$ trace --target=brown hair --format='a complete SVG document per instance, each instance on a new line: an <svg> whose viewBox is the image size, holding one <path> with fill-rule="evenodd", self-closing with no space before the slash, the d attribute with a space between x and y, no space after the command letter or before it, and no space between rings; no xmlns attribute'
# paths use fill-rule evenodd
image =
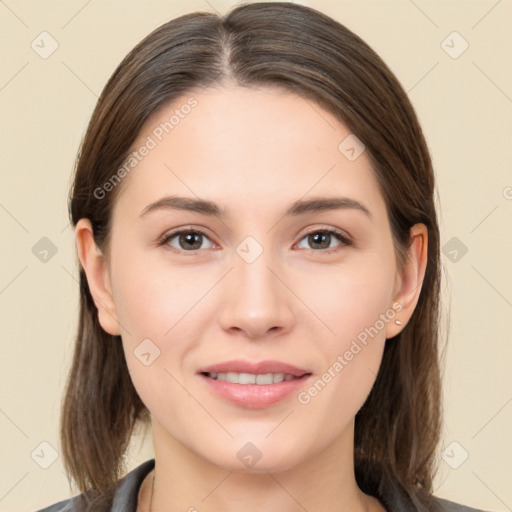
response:
<svg viewBox="0 0 512 512"><path fill-rule="evenodd" d="M365 144L386 203L398 262L404 264L410 242L410 227L423 222L428 228L428 261L422 289L414 314L400 334L386 344L382 364L371 393L355 417L355 464L357 483L365 493L375 484L382 481L408 495L416 510L429 509L436 448L439 440L441 420L441 394L438 346L439 336L440 269L439 234L434 200L435 188L431 160L417 116L401 85L379 56L360 38L338 22L311 8L291 3L258 3L237 6L223 17L208 13L193 13L179 17L154 30L127 55L109 79L97 103L78 155L69 206L73 227L81 217L91 221L97 246L107 250L112 210L120 185L99 200L94 193L121 167L144 123L156 110L184 94L212 84L233 84L244 87L278 86L314 102L335 115ZM111 336L101 329L84 271L80 267L80 314L75 350L62 408L61 439L64 467L83 493L103 495L123 475L122 459L136 424L148 422L149 414L131 382L119 336Z"/></svg>

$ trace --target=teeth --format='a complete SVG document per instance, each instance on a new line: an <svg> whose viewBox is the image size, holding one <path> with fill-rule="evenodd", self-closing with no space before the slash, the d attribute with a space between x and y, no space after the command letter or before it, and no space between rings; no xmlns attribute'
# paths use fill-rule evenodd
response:
<svg viewBox="0 0 512 512"><path fill-rule="evenodd" d="M273 374L273 383L279 383L283 381L284 379L284 373L275 373L277 374Z"/></svg>
<svg viewBox="0 0 512 512"><path fill-rule="evenodd" d="M295 377L289 374L279 373L257 374L229 372L224 373L209 373L208 376L213 379L239 384L249 384L266 385L274 383L279 383L286 381L293 380Z"/></svg>
<svg viewBox="0 0 512 512"><path fill-rule="evenodd" d="M269 374L262 374L255 376L255 383L258 384L262 385L267 384L271 384L274 382L272 373L267 373Z"/></svg>

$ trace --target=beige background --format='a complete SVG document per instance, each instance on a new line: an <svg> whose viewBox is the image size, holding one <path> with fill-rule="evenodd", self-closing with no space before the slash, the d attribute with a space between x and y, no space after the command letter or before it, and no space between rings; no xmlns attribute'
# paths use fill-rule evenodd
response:
<svg viewBox="0 0 512 512"><path fill-rule="evenodd" d="M440 191L442 240L446 272L444 309L451 307L451 325L445 377L445 428L436 483L436 495L493 511L512 510L511 468L512 380L510 368L512 315L512 174L510 170L512 111L511 27L512 5L510 1L333 1L313 0L300 2L326 12L359 34L381 55L408 90L422 122L433 157ZM59 405L71 353L77 315L78 292L73 233L67 220L66 201L74 157L99 92L121 59L145 34L177 15L196 10L225 12L231 3L221 0L124 2L110 0L36 1L6 0L0 2L1 67L0 71L1 157L0 219L2 239L2 263L0 271L0 304L2 332L0 379L0 448L1 452L0 511L31 511L70 496L59 453L58 428ZM129 470L153 455L149 436L134 440L129 461ZM30 45L45 30L58 42L58 49L45 60ZM31 250L42 237L48 237L58 251L42 263ZM49 443L56 451L57 460L46 469L40 466L51 462L51 448L41 442ZM451 58L464 47L465 40L470 47L457 58ZM468 247L464 256L452 243Z"/></svg>

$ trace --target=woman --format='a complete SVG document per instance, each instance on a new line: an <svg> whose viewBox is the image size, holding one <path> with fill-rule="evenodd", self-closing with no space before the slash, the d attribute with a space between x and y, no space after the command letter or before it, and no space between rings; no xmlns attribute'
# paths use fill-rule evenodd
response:
<svg viewBox="0 0 512 512"><path fill-rule="evenodd" d="M81 309L75 352L62 411L61 436L65 468L83 494L49 507L45 511L106 510L125 511L231 510L384 511L476 510L433 497L434 457L440 434L441 415L438 343L440 277L439 234L434 202L435 186L430 156L414 110L396 78L373 50L345 27L313 9L291 3L256 3L237 7L223 17L202 13L185 15L158 28L134 48L110 78L96 106L78 158L69 207L80 261ZM155 456L121 479L123 458L135 425L151 423Z"/></svg>

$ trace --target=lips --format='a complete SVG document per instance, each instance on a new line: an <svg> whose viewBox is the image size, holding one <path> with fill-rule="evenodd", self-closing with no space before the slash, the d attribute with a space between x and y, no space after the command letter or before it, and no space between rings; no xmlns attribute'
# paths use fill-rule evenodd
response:
<svg viewBox="0 0 512 512"><path fill-rule="evenodd" d="M290 396L294 391L298 392L313 373L290 364L277 361L252 362L239 360L233 360L201 368L197 372L209 389L216 396L237 406L254 409L267 407L277 403Z"/></svg>
<svg viewBox="0 0 512 512"><path fill-rule="evenodd" d="M311 372L307 370L299 368L293 365L287 363L276 361L270 361L252 362L240 360L233 360L216 364L199 369L198 373L208 374L213 373L240 373L260 375L272 373L273 374L281 373L291 375L294 377L301 377Z"/></svg>

